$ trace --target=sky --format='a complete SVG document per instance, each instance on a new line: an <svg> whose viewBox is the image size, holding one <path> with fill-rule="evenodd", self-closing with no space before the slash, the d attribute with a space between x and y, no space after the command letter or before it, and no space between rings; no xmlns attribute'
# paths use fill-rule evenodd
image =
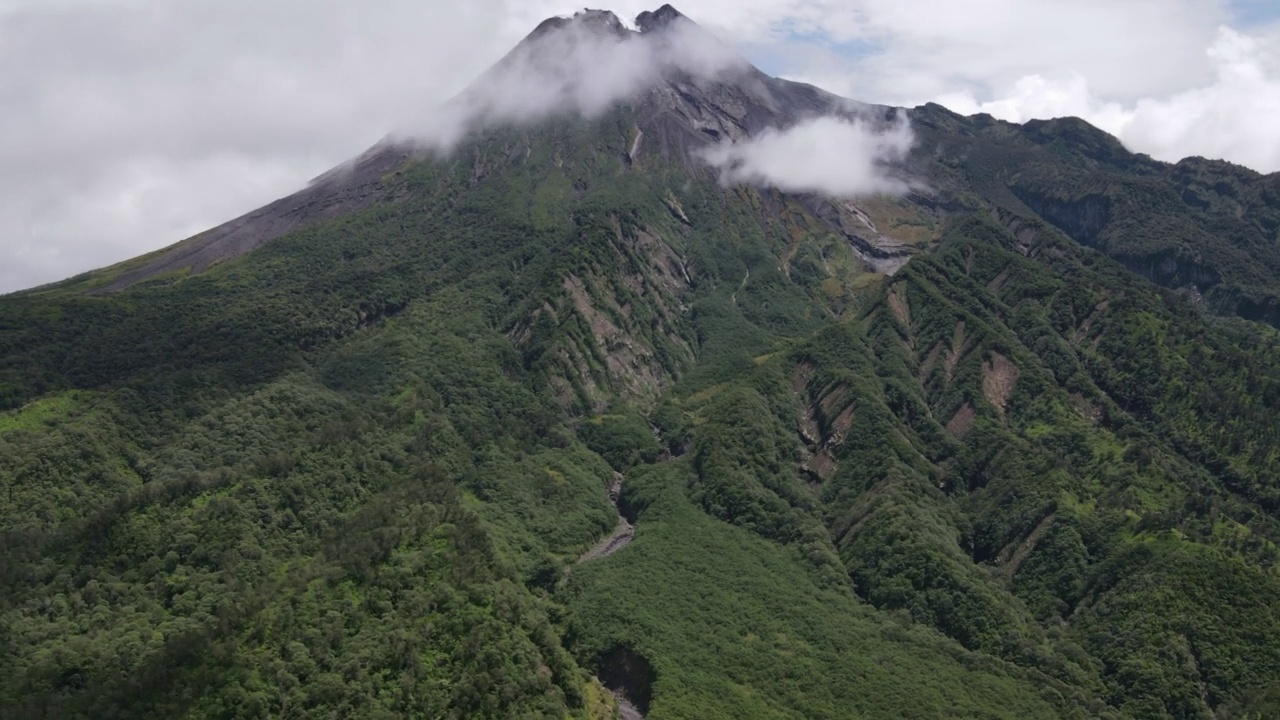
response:
<svg viewBox="0 0 1280 720"><path fill-rule="evenodd" d="M556 0L182 0L0 0L0 294L43 284L166 246L301 188L311 178L364 150L392 130L406 131L473 80L547 16L570 14L582 6ZM1280 167L1280 0L687 0L674 5L769 73L807 82L858 100L906 106L936 101L962 113L986 112L1011 121L1075 115L1113 133L1132 149L1171 162L1192 154L1227 159L1267 173ZM658 1L618 0L608 7L626 21ZM752 162L769 163L765 151Z"/></svg>

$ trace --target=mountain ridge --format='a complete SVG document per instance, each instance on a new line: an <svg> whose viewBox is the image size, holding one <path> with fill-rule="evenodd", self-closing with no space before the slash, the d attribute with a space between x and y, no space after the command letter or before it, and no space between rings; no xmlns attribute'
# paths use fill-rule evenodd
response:
<svg viewBox="0 0 1280 720"><path fill-rule="evenodd" d="M681 155L693 166L703 163L688 153L700 147L758 136L765 129L790 127L806 118L837 112L841 117L880 118L880 123L897 111L927 119L953 115L934 104L907 110L863 105L807 86L767 77L734 54L728 66L740 68L750 90L721 97L714 83L688 94L680 82L671 85L665 70L636 89L640 96L619 96L618 102L636 102L656 108L648 118L637 119L650 133L638 132L627 155L650 150ZM286 233L356 210L387 196L384 180L395 168L437 152L453 153L451 146L432 151L413 141L387 140L352 161L322 175L306 189L168 248L78 279L91 293L111 292L158 275L201 272L220 261L236 257ZM1206 239L1232 265L1224 279L1221 267L1203 265L1195 251L1182 247L1114 247L1103 239L1102 249L1156 283L1183 288L1205 298L1209 309L1280 325L1280 303L1274 294L1256 292L1257 286L1280 278L1280 264L1274 240L1280 221L1270 214L1252 228L1212 218L1187 218L1197 234L1229 239ZM943 137L933 136L927 142L958 143L977 134L1021 127L1029 142L1052 153L1054 144L1069 136L1085 164L1099 164L1149 177L1165 176L1190 216L1211 213L1225 201L1237 213L1244 211L1234 196L1243 191L1257 207L1266 207L1276 196L1277 174L1265 176L1232 165L1189 158L1172 165L1128 152L1116 139L1074 117L1014 126L979 114L956 126L957 115L939 122ZM609 11L580 12L578 18L552 18L542 24L453 103L465 106L468 95L479 95L486 77L496 75L529 47L554 40L558 32L598 24L614 39L657 37L681 27L698 27L668 4L647 18L641 31L628 30ZM1029 186L1011 199L1003 189L997 190L996 202L1054 220L1079 242L1094 243L1102 229L1071 222L1075 207L1113 205L1104 197L1057 199ZM923 207L958 206L952 189L939 186L915 197ZM901 262L899 251L880 249L878 239L853 235L871 257L889 255L889 268ZM927 166L923 142L916 142L916 176L936 178L939 168ZM449 123L471 124L485 112L471 108ZM849 227L850 216L838 210L835 225ZM737 105L749 114L737 118L722 108ZM569 66L554 69L553 76L583 71ZM767 108L780 106L794 109L781 115ZM1193 177L1210 173L1207 186ZM1092 222L1101 223L1103 213L1096 212ZM1021 161L1040 164L1042 157ZM543 76L544 84L560 82ZM500 125L513 121L499 116Z"/></svg>

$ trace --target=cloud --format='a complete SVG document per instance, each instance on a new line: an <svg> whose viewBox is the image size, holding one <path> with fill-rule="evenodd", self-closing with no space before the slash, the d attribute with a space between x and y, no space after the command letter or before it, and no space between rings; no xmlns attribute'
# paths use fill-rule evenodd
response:
<svg viewBox="0 0 1280 720"><path fill-rule="evenodd" d="M1019 79L1009 96L984 102L977 102L969 91L939 97L939 102L961 113L985 112L1016 123L1035 118L1078 116L1117 136L1129 148L1172 163L1191 154L1229 160L1265 172L1280 171L1280 137L1275 120L1280 116L1280 65L1266 38L1249 36L1223 26L1205 53L1214 70L1213 82L1163 97L1143 98L1128 104L1100 99L1087 79L1079 75L1055 81L1036 74Z"/></svg>
<svg viewBox="0 0 1280 720"><path fill-rule="evenodd" d="M307 174L294 162L229 154L177 161L151 156L113 164L109 170L76 183L60 178L33 178L29 187L0 196L0 215L9 230L18 218L21 232L6 236L0 251L0 290L26 287L118 261L139 254L138 239L153 238L153 247L201 232L240 208L253 208L274 195L303 186ZM167 235L155 240L155 228L167 229ZM207 188L209 192L192 192L193 188Z"/></svg>
<svg viewBox="0 0 1280 720"><path fill-rule="evenodd" d="M990 89L1007 88L1026 75L1074 72L1084 76L1102 95L1128 101L1165 94L1208 81L1212 73L1200 53L1213 38L1215 28L1231 20L1226 0L970 0L944 3L937 0L862 0L846 9L833 11L831 21L807 26L801 41L819 38L838 50L824 58L799 56L800 63L775 70L816 80L840 93L875 102L915 105L967 87L984 96Z"/></svg>
<svg viewBox="0 0 1280 720"><path fill-rule="evenodd" d="M227 0L172 3L162 0L26 0L0 5L0 65L13 71L0 73L0 293L53 281L162 247L300 189L312 177L374 144L401 118L418 117L463 88L532 27L509 27L505 0L446 3L382 0L374 7L337 0Z"/></svg>
<svg viewBox="0 0 1280 720"><path fill-rule="evenodd" d="M818 117L783 130L768 131L746 141L712 146L703 153L704 159L721 172L721 181L727 184L752 184L769 186L792 192L810 192L842 197L852 197L872 194L906 192L908 182L892 173L890 165L905 158L913 144L914 138L905 114L899 114L894 122L884 128L864 118Z"/></svg>
<svg viewBox="0 0 1280 720"><path fill-rule="evenodd" d="M678 71L698 82L749 69L749 64L736 50L690 21L680 17L663 27L643 34L625 27L613 14L585 10L568 19L555 20L518 46L459 95L435 111L415 119L395 133L436 149L448 150L466 133L479 126L536 122L555 114L576 114L591 118L657 84L667 74Z"/></svg>
<svg viewBox="0 0 1280 720"><path fill-rule="evenodd" d="M1266 172L1280 169L1274 121L1280 75L1275 66L1280 49L1280 11L1270 2L1272 26L1257 25L1262 15L1237 0L973 0L947 4L936 0L863 0L844 11L834 10L830 23L804 26L808 34L784 36L769 54L779 61L772 71L866 101L911 106L934 100L961 113L985 112L1012 121L1077 115L1118 136L1130 149L1172 162L1193 154L1226 159ZM771 27L787 28L787 20L774 20Z"/></svg>

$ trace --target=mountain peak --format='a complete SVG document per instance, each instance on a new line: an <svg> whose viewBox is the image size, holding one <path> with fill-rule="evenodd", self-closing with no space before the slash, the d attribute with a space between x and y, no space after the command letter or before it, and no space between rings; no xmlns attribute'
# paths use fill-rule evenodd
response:
<svg viewBox="0 0 1280 720"><path fill-rule="evenodd" d="M681 13L670 4L665 4L656 10L641 12L636 18L635 22L641 33L646 33L663 29L680 20L688 21L688 18Z"/></svg>
<svg viewBox="0 0 1280 720"><path fill-rule="evenodd" d="M633 32L625 27L621 21L612 11L588 8L584 9L569 17L559 16L549 18L540 23L527 37L525 42L534 41L554 31L566 28L571 26L609 36L625 37Z"/></svg>
<svg viewBox="0 0 1280 720"><path fill-rule="evenodd" d="M526 42L536 40L554 31L572 27L611 36L622 38L639 34L646 34L663 31L677 23L683 22L697 26L694 22L670 4L665 4L654 10L641 12L635 19L635 25L639 32L628 29L613 11L588 8L575 12L572 16L557 16L549 18L540 23L526 38Z"/></svg>
<svg viewBox="0 0 1280 720"><path fill-rule="evenodd" d="M554 17L540 23L525 39L456 98L451 109L456 117L443 145L448 146L467 129L495 122L527 122L567 111L591 117L619 103L635 102L671 84L717 80L739 83L759 73L735 49L681 14L669 4L637 15L635 29L626 25L611 11L584 8L571 16ZM708 107L720 105L716 102L707 102ZM679 95L673 89L665 95Z"/></svg>

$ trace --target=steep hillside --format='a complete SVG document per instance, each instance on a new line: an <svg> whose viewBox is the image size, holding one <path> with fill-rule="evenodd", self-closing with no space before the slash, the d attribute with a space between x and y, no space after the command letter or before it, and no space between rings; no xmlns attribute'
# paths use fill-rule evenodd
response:
<svg viewBox="0 0 1280 720"><path fill-rule="evenodd" d="M1156 164L1075 120L1015 126L928 106L911 111L915 150L885 171L910 180L911 192L846 199L723 182L703 152L823 113L889 128L895 113L771 78L735 60L706 75L677 64L598 112L511 123L478 90L455 101L479 115L449 151L387 143L300 194L154 255L0 301L0 639L0 710L5 717L652 717L1266 718L1280 712L1280 335L1275 330L1275 180L1210 161ZM546 22L493 71L530 65L559 37L664 43L698 30L667 6L638 18L636 33L602 12Z"/></svg>
<svg viewBox="0 0 1280 720"><path fill-rule="evenodd" d="M1137 274L1163 286L1182 290L1214 312L1280 325L1280 209L1280 173L1267 176L1224 162L1192 157L1172 165L1128 152L1112 137L1076 118L1013 125L982 116L963 118L931 104L912 112L920 136L919 171L962 203L969 191L981 197L979 203L1046 220L1081 244L1098 249Z"/></svg>

